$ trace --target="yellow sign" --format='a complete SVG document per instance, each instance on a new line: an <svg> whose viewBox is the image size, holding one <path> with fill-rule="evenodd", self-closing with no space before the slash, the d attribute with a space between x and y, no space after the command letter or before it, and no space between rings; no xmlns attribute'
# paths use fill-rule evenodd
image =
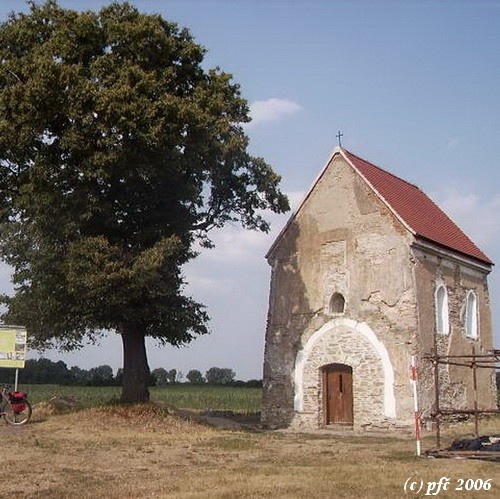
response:
<svg viewBox="0 0 500 499"><path fill-rule="evenodd" d="M27 333L25 328L14 326L0 326L0 367L15 368L24 368L25 364L27 349Z"/></svg>

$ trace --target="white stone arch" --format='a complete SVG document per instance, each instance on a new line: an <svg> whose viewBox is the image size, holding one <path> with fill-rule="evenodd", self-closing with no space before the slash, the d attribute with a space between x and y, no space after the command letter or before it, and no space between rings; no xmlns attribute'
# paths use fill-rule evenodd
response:
<svg viewBox="0 0 500 499"><path fill-rule="evenodd" d="M304 408L304 369L314 347L318 341L331 331L342 326L346 327L358 334L368 341L374 351L377 355L381 362L384 379L384 413L387 418L396 418L396 403L394 391L394 370L387 350L385 346L377 337L371 328L365 323L342 317L336 317L325 324L309 338L302 349L297 353L294 372L294 410L297 412L302 412Z"/></svg>

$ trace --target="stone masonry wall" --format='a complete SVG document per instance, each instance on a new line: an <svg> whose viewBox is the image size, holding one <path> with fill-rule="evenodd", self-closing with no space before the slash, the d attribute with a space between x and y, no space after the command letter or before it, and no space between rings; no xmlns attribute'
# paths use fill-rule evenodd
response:
<svg viewBox="0 0 500 499"><path fill-rule="evenodd" d="M323 410L322 377L322 366L334 363L341 363L351 366L353 371L353 389L354 427L386 426L386 420L383 416L384 412L384 377L380 358L366 339L352 329L342 326L337 328L333 328L316 343L304 368L303 379L303 411L294 418L293 426L297 428L323 426L324 417Z"/></svg>

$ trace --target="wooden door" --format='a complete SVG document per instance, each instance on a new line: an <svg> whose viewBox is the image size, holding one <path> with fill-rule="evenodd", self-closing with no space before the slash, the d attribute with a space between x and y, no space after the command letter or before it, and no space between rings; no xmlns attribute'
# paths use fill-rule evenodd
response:
<svg viewBox="0 0 500 499"><path fill-rule="evenodd" d="M340 424L353 425L353 399L352 376L352 367L342 364L331 364L323 368L323 384L324 404L325 424Z"/></svg>

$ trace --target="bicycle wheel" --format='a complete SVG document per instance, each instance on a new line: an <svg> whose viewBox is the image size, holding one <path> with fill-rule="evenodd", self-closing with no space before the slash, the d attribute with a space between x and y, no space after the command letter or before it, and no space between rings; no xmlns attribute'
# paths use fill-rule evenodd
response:
<svg viewBox="0 0 500 499"><path fill-rule="evenodd" d="M26 423L30 420L32 413L32 408L30 403L26 400L23 404L23 410L14 410L13 406L9 403L5 404L4 411L4 417L7 423L14 425L21 425Z"/></svg>

